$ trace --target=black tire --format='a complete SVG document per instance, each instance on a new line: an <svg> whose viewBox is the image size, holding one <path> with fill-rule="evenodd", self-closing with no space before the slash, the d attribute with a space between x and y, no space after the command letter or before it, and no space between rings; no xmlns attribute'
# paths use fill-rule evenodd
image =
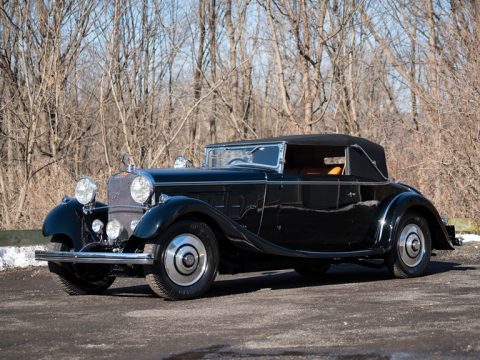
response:
<svg viewBox="0 0 480 360"><path fill-rule="evenodd" d="M390 272L394 277L403 278L417 277L425 274L430 262L432 243L430 229L428 223L424 217L414 211L408 211L401 218L394 235L394 241L392 249L387 255L386 260L386 264ZM415 243L416 239L419 241L419 249L417 252Z"/></svg>
<svg viewBox="0 0 480 360"><path fill-rule="evenodd" d="M202 222L190 221L181 221L173 224L154 244L146 244L144 252L153 252L155 259L155 263L144 267L146 281L152 290L160 297L170 300L184 300L198 298L210 289L216 275L219 262L219 252L215 235L208 225ZM184 276L177 266L177 261L183 260L190 254L188 249L193 249L192 253L196 253L198 257L193 256L194 265L187 269L194 272ZM182 249L187 249L182 257L181 253ZM194 239L195 243L188 243ZM192 283L188 283L188 279L192 280ZM198 254L207 254L202 256ZM184 243L182 239L186 239Z"/></svg>
<svg viewBox="0 0 480 360"><path fill-rule="evenodd" d="M48 265L52 279L60 288L70 295L89 295L100 294L109 288L115 280L115 277L103 275L97 278L83 278L77 275L72 264L68 263L60 263L48 262ZM49 248L56 251L70 251L70 246L64 241L53 238ZM104 269L100 268L99 274L102 274ZM88 265L80 264L83 266L96 266L94 265Z"/></svg>
<svg viewBox="0 0 480 360"><path fill-rule="evenodd" d="M300 266L293 269L300 275L310 280L318 280L323 275L327 272L330 267L331 263L329 261L325 261L312 265L308 265Z"/></svg>

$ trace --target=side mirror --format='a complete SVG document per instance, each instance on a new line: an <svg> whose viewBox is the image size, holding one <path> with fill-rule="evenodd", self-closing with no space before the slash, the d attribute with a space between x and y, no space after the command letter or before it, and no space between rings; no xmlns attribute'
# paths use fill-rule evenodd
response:
<svg viewBox="0 0 480 360"><path fill-rule="evenodd" d="M193 165L192 161L191 161L184 156L178 156L175 160L173 166L175 168L188 168L193 167Z"/></svg>

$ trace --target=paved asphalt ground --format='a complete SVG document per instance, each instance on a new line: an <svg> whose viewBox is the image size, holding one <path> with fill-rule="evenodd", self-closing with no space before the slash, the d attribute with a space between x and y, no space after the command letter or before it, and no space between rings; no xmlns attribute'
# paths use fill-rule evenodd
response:
<svg viewBox="0 0 480 360"><path fill-rule="evenodd" d="M291 271L247 274L219 277L207 298L181 302L168 302L155 297L141 279L118 279L105 295L74 297L66 295L53 285L45 268L0 272L0 359L7 359L161 359L273 358L278 359L418 359L480 359L480 245L467 245L454 252L434 257L427 277L403 280L390 279L385 271L346 265L335 265L318 284L306 281Z"/></svg>

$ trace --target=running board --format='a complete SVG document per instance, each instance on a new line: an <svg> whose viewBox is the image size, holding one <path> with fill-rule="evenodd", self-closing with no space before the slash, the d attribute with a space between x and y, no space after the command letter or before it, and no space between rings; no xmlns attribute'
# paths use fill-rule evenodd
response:
<svg viewBox="0 0 480 360"><path fill-rule="evenodd" d="M77 252L55 251L41 251L37 250L35 253L35 260L40 261L62 262L75 263L106 264L146 265L150 265L154 263L154 255L151 253L121 253L99 252Z"/></svg>

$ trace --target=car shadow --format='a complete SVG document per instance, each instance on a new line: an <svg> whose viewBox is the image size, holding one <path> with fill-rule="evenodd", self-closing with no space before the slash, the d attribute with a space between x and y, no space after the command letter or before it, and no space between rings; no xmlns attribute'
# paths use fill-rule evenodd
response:
<svg viewBox="0 0 480 360"><path fill-rule="evenodd" d="M244 293L254 292L265 289L277 290L334 285L375 282L387 280L391 280L392 277L386 268L374 269L363 266L351 264L340 264L332 267L329 271L317 280L307 279L299 275L294 271L265 272L258 275L237 279L223 279L215 281L211 290L204 297L212 297L225 296ZM431 261L427 275L439 274L451 271L463 271L475 269L476 268L463 266L461 264L452 262L443 262Z"/></svg>
<svg viewBox="0 0 480 360"><path fill-rule="evenodd" d="M427 273L427 277L429 275L438 274L450 271L461 271L474 270L477 268L470 266L466 266L462 264L454 262L442 261L433 261L433 259L430 263Z"/></svg>
<svg viewBox="0 0 480 360"><path fill-rule="evenodd" d="M138 285L118 287L112 287L102 293L102 296L127 297L158 297L150 288L147 284L141 284L143 285Z"/></svg>
<svg viewBox="0 0 480 360"><path fill-rule="evenodd" d="M202 297L207 298L257 292L264 289L277 290L289 289L358 283L377 282L392 279L388 271L384 268L378 269L374 269L363 266L351 264L339 264L331 267L329 271L317 280L313 280L307 279L299 275L293 270L269 271L259 273L245 274L241 277L231 278L228 276L221 276L217 278L209 292ZM124 287L116 287L108 289L104 294L108 296L131 297L157 297L147 285L135 285ZM475 267L469 267L455 262L435 261L431 261L428 271L427 276L453 271L465 271L475 269Z"/></svg>

